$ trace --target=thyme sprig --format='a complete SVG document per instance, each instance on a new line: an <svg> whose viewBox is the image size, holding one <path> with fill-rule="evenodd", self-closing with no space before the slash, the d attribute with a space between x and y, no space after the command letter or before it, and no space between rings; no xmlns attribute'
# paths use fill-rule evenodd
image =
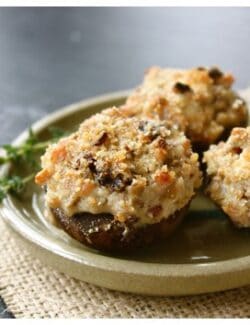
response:
<svg viewBox="0 0 250 325"><path fill-rule="evenodd" d="M33 173L23 178L17 175L12 175L0 178L0 203L6 197L8 193L18 194L22 192L26 184L31 181L34 177L35 173Z"/></svg>
<svg viewBox="0 0 250 325"><path fill-rule="evenodd" d="M0 158L0 165L5 165L3 164L9 163L11 168L9 174L0 178L0 204L8 193L16 194L20 194L24 190L26 185L33 179L37 170L41 167L37 160L37 156L43 154L48 145L56 141L63 136L67 134L65 131L60 128L56 127L50 127L49 130L51 136L50 140L42 141L39 140L38 136L34 133L32 129L29 130L29 134L27 139L22 145L16 146L9 144L1 146L5 153ZM18 170L19 170L21 165L25 165L29 167L32 171L29 175L21 176L17 174Z"/></svg>

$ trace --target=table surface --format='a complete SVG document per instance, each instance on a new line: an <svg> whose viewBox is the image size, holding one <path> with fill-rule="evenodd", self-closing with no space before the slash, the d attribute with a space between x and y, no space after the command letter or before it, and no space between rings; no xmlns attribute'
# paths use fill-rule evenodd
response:
<svg viewBox="0 0 250 325"><path fill-rule="evenodd" d="M236 88L244 88L250 84L249 68L250 64L249 46L250 22L250 8L0 8L0 17L0 144L8 143L35 120L60 107L85 98L109 92L132 88L141 81L144 70L151 65L185 67L219 65L222 69L231 71L237 77ZM4 303L0 298L0 317L12 317Z"/></svg>

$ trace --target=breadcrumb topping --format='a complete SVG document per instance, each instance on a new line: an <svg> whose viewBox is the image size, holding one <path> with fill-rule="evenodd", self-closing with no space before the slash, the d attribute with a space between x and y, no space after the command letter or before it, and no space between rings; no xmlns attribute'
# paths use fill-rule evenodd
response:
<svg viewBox="0 0 250 325"><path fill-rule="evenodd" d="M237 227L250 227L250 127L245 128L234 128L232 131L230 136L226 142L221 142L217 145L211 145L209 150L204 155L204 161L207 165L207 173L210 179L210 182L207 188L207 194L226 212Z"/></svg>
<svg viewBox="0 0 250 325"><path fill-rule="evenodd" d="M36 176L36 183L42 186L46 186L46 203L49 208L61 208L68 217L80 212L89 212L93 214L106 213L112 214L117 221L124 222L131 220L138 226L146 224L156 223L172 215L187 204L193 196L195 189L200 186L201 178L197 154L192 152L190 142L183 133L171 122L125 116L120 109L113 107L93 116L82 123L76 132L54 144L50 145L41 159L42 163L42 169Z"/></svg>
<svg viewBox="0 0 250 325"><path fill-rule="evenodd" d="M201 67L188 70L174 69L162 69L158 67L151 67L146 74L143 83L129 97L122 109L129 115L145 116L149 118L166 119L172 119L194 144L208 145L216 142L233 127L238 126L245 126L247 119L247 110L246 103L231 88L234 80L232 74L223 73L217 68L206 69Z"/></svg>

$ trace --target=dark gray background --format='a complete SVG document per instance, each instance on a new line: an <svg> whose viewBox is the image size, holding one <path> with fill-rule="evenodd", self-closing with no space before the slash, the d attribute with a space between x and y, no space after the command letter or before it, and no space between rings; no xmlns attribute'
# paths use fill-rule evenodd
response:
<svg viewBox="0 0 250 325"><path fill-rule="evenodd" d="M151 65L186 67L206 65L217 65L234 73L237 78L236 87L243 88L250 84L250 44L249 40L250 30L250 8L35 8L0 8L0 144L8 142L33 121L63 105L102 93L131 88L140 82L144 70Z"/></svg>
<svg viewBox="0 0 250 325"><path fill-rule="evenodd" d="M250 50L249 36L250 30L250 10L246 8L35 8L0 8L0 17L0 143L8 142L32 121L59 107L84 98L107 92L130 88L139 83L146 68L151 65L187 67L217 64L234 73L238 80L237 87L244 87L249 84Z"/></svg>

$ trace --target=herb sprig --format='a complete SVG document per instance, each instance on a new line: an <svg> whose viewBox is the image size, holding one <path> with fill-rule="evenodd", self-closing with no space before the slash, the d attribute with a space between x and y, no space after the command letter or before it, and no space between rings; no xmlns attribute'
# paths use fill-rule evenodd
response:
<svg viewBox="0 0 250 325"><path fill-rule="evenodd" d="M56 127L50 127L49 130L51 136L50 140L44 141L40 141L36 134L35 135L32 129L29 130L29 134L27 139L24 143L19 146L16 146L9 144L1 146L5 153L5 154L0 157L0 166L9 163L11 167L9 174L0 178L0 204L8 193L16 194L20 194L24 189L27 184L34 178L36 171L39 171L40 165L37 160L37 156L43 154L48 145L58 140L68 134L60 128ZM16 173L22 164L27 165L33 171L28 175L24 176L20 176Z"/></svg>

